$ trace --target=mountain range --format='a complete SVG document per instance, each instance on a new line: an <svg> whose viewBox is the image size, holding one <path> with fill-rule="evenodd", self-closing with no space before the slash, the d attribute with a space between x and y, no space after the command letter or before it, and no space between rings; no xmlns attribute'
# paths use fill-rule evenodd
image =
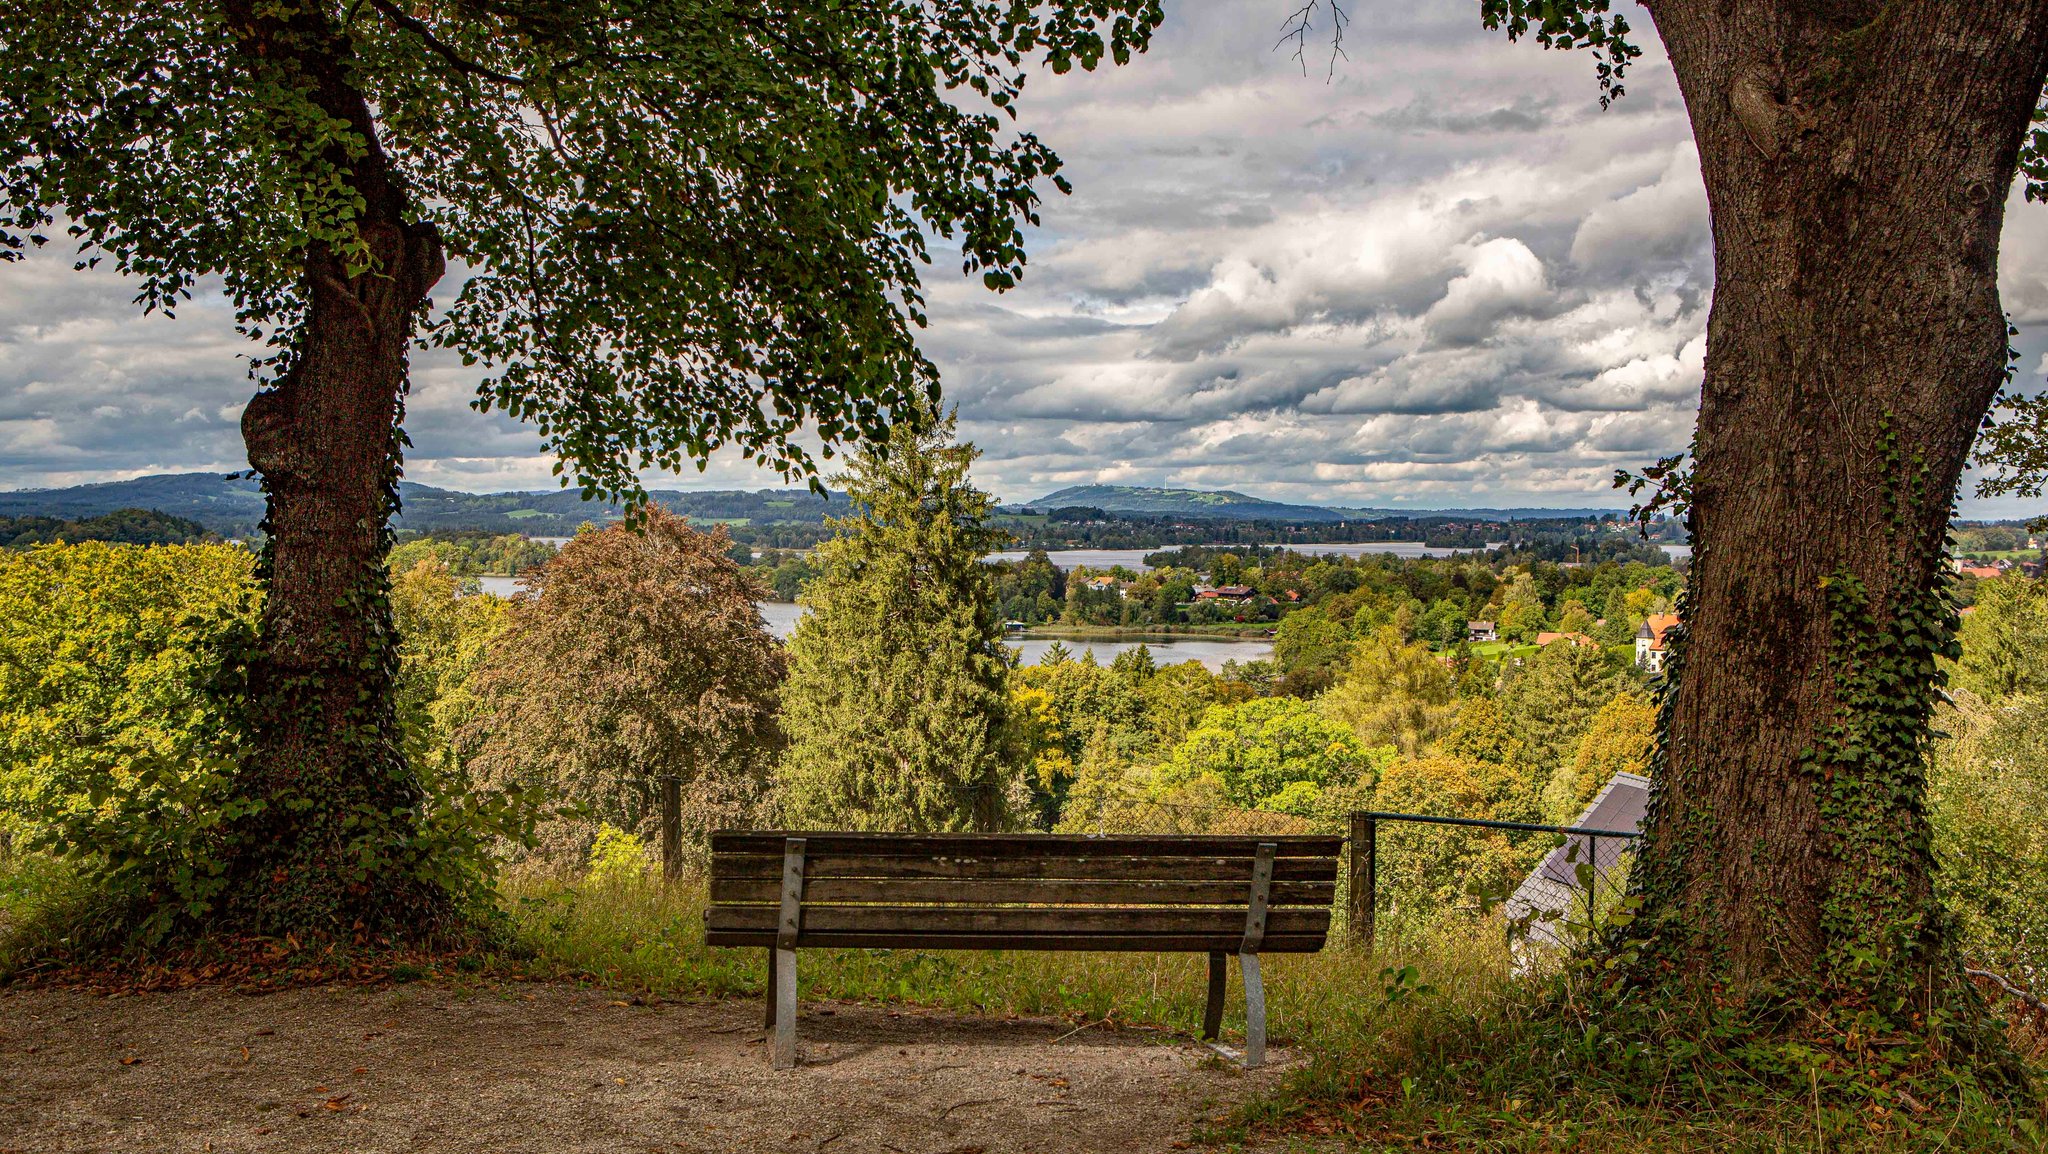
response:
<svg viewBox="0 0 2048 1154"><path fill-rule="evenodd" d="M1267 520L1305 522L1329 522L1407 518L1445 518L1490 521L1592 517L1621 512L1613 508L1498 508L1420 509L1373 508L1290 504L1253 497L1236 491L1099 485L1065 487L1028 503L1029 507L1042 513L1064 508L1095 508L1107 513L1229 520Z"/></svg>
<svg viewBox="0 0 2048 1154"><path fill-rule="evenodd" d="M1233 491L1098 485L1066 487L1022 505L1003 506L1006 511L1100 510L1107 516L1313 523L1429 517L1495 521L1518 519L1596 516L1616 510L1591 508L1403 510L1291 504L1266 500ZM260 523L265 507L257 481L238 475L182 472L61 488L0 492L0 516L94 517L123 509L147 509L194 521L221 535L248 535ZM616 505L584 501L577 490L471 493L402 481L399 529L518 532L533 536L570 535L582 522L610 520L619 514ZM699 520L757 524L814 524L847 508L842 494L824 497L803 488L754 490L652 491L653 498L672 511Z"/></svg>

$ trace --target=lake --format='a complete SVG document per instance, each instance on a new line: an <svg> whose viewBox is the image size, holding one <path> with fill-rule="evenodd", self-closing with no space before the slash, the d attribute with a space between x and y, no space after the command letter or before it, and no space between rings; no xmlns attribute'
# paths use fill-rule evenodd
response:
<svg viewBox="0 0 2048 1154"><path fill-rule="evenodd" d="M1456 552L1476 552L1442 547L1432 547L1420 542L1355 542L1335 543L1290 544L1285 548L1306 555L1335 554L1354 558L1370 554L1388 554L1411 560L1427 556L1447 557ZM1149 549L1101 549L1049 550L1046 554L1054 565L1064 570L1082 566L1095 570L1104 570L1120 565L1137 573L1150 570L1143 558L1171 547ZM1663 544L1662 548L1677 562L1689 558L1692 548L1688 545ZM1013 550L992 554L992 559L1008 561L1022 560L1029 555L1027 551ZM1487 549L1498 548L1500 543L1488 544Z"/></svg>
<svg viewBox="0 0 2048 1154"><path fill-rule="evenodd" d="M1006 643L1019 651L1023 664L1037 664L1056 639L1077 656L1085 650L1092 649L1098 662L1107 666L1118 654L1146 645L1159 665L1196 660L1211 670L1220 671L1227 660L1241 662L1269 658L1273 649L1270 639L1239 640L1206 636L1171 635L1082 640L1037 635L1028 632L1010 637ZM786 638L794 629L802 611L796 604L764 601L759 605L768 627L777 637ZM516 579L507 577L479 577L482 591L507 598L518 590Z"/></svg>
<svg viewBox="0 0 2048 1154"><path fill-rule="evenodd" d="M1215 637L1179 635L1083 639L1046 636L1027 631L1007 638L1009 646L1020 651L1022 664L1037 664L1056 639L1077 657L1085 650L1092 649L1099 664L1108 665L1117 655L1143 645L1149 648L1156 664L1163 665L1196 660L1213 671L1220 671L1227 660L1242 662L1270 658L1273 647L1270 639L1241 640ZM764 602L760 606L768 626L776 636L786 638L794 629L802 609L792 603Z"/></svg>
<svg viewBox="0 0 2048 1154"><path fill-rule="evenodd" d="M1053 564L1063 570L1080 566L1100 570L1120 565L1135 572L1149 571L1145 556L1175 547L1164 546L1156 548L1048 550L1047 555ZM1458 550L1441 547L1430 547L1421 542L1375 542L1291 544L1285 548L1307 555L1336 554L1354 558L1368 554L1390 554L1407 560L1427 556L1447 557ZM993 560L1016 561L1029 556L1028 551L1014 550L991 554Z"/></svg>

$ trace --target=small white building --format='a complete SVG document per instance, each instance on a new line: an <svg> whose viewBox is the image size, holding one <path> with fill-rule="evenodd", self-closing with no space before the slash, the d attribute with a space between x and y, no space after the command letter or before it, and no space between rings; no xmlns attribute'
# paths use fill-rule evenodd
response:
<svg viewBox="0 0 2048 1154"><path fill-rule="evenodd" d="M1671 628L1677 625L1679 618L1674 614L1651 614L1639 629L1635 639L1636 664L1654 673L1662 671L1666 646L1666 635Z"/></svg>

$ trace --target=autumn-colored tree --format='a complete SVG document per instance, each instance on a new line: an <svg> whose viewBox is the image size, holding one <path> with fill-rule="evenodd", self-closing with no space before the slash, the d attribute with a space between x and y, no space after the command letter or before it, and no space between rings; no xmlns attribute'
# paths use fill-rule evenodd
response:
<svg viewBox="0 0 2048 1154"><path fill-rule="evenodd" d="M1349 727L1367 746L1393 746L1404 756L1413 757L1442 733L1454 715L1452 675L1448 667L1422 643L1403 643L1395 627L1388 625L1355 644L1339 681L1316 701L1322 714Z"/></svg>
<svg viewBox="0 0 2048 1154"><path fill-rule="evenodd" d="M1570 763L1560 763L1552 770L1542 793L1546 820L1554 824L1570 824L1599 791L1616 773L1646 774L1655 747L1656 719L1654 705L1636 693L1622 693L1614 697L1594 716Z"/></svg>
<svg viewBox="0 0 2048 1154"><path fill-rule="evenodd" d="M23 553L0 552L0 843L10 839L66 857L120 900L134 903L138 919L129 929L145 940L206 915L219 893L230 848L224 826L237 813L229 785L238 743L227 663L253 627L260 600L249 553L223 545L144 546L87 543L44 545Z"/></svg>
<svg viewBox="0 0 2048 1154"><path fill-rule="evenodd" d="M638 530L623 525L578 533L547 565L523 578L505 626L468 682L477 702L457 741L473 779L482 784L526 787L582 808L581 815L544 822L538 831L542 850L582 860L602 823L645 835L657 828L659 778L682 778L685 837L743 818L760 796L781 739L775 720L784 657L755 604L763 590L727 553L731 542L722 528L700 533L678 517L651 506Z"/></svg>
<svg viewBox="0 0 2048 1154"><path fill-rule="evenodd" d="M1526 833L1384 821L1378 834L1379 894L1385 912L1411 921L1427 920L1457 908L1478 906L1477 893L1500 893L1520 878L1550 845ZM1530 820L1536 792L1525 765L1458 754L1443 754L1394 762L1381 773L1373 808L1386 812L1510 821Z"/></svg>
<svg viewBox="0 0 2048 1154"><path fill-rule="evenodd" d="M474 581L457 577L440 558L427 553L393 576L391 602L399 643L395 698L408 760L421 776L451 777L458 769L453 749L457 730L475 712L476 700L467 683L507 618L507 603L498 597L480 595Z"/></svg>

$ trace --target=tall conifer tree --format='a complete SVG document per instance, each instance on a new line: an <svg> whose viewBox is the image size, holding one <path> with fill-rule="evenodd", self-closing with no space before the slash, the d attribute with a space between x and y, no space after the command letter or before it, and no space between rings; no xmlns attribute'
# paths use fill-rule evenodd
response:
<svg viewBox="0 0 2048 1154"><path fill-rule="evenodd" d="M1012 824L1018 773L1006 753L1008 656L985 557L1004 538L983 523L994 502L967 481L977 449L951 440L955 422L949 416L922 429L900 423L884 448L862 450L839 483L854 505L849 516L831 521L836 535L819 549L820 576L806 587L802 601L809 611L790 638L784 724L792 743L783 763L782 802L794 826L924 830L997 830Z"/></svg>

